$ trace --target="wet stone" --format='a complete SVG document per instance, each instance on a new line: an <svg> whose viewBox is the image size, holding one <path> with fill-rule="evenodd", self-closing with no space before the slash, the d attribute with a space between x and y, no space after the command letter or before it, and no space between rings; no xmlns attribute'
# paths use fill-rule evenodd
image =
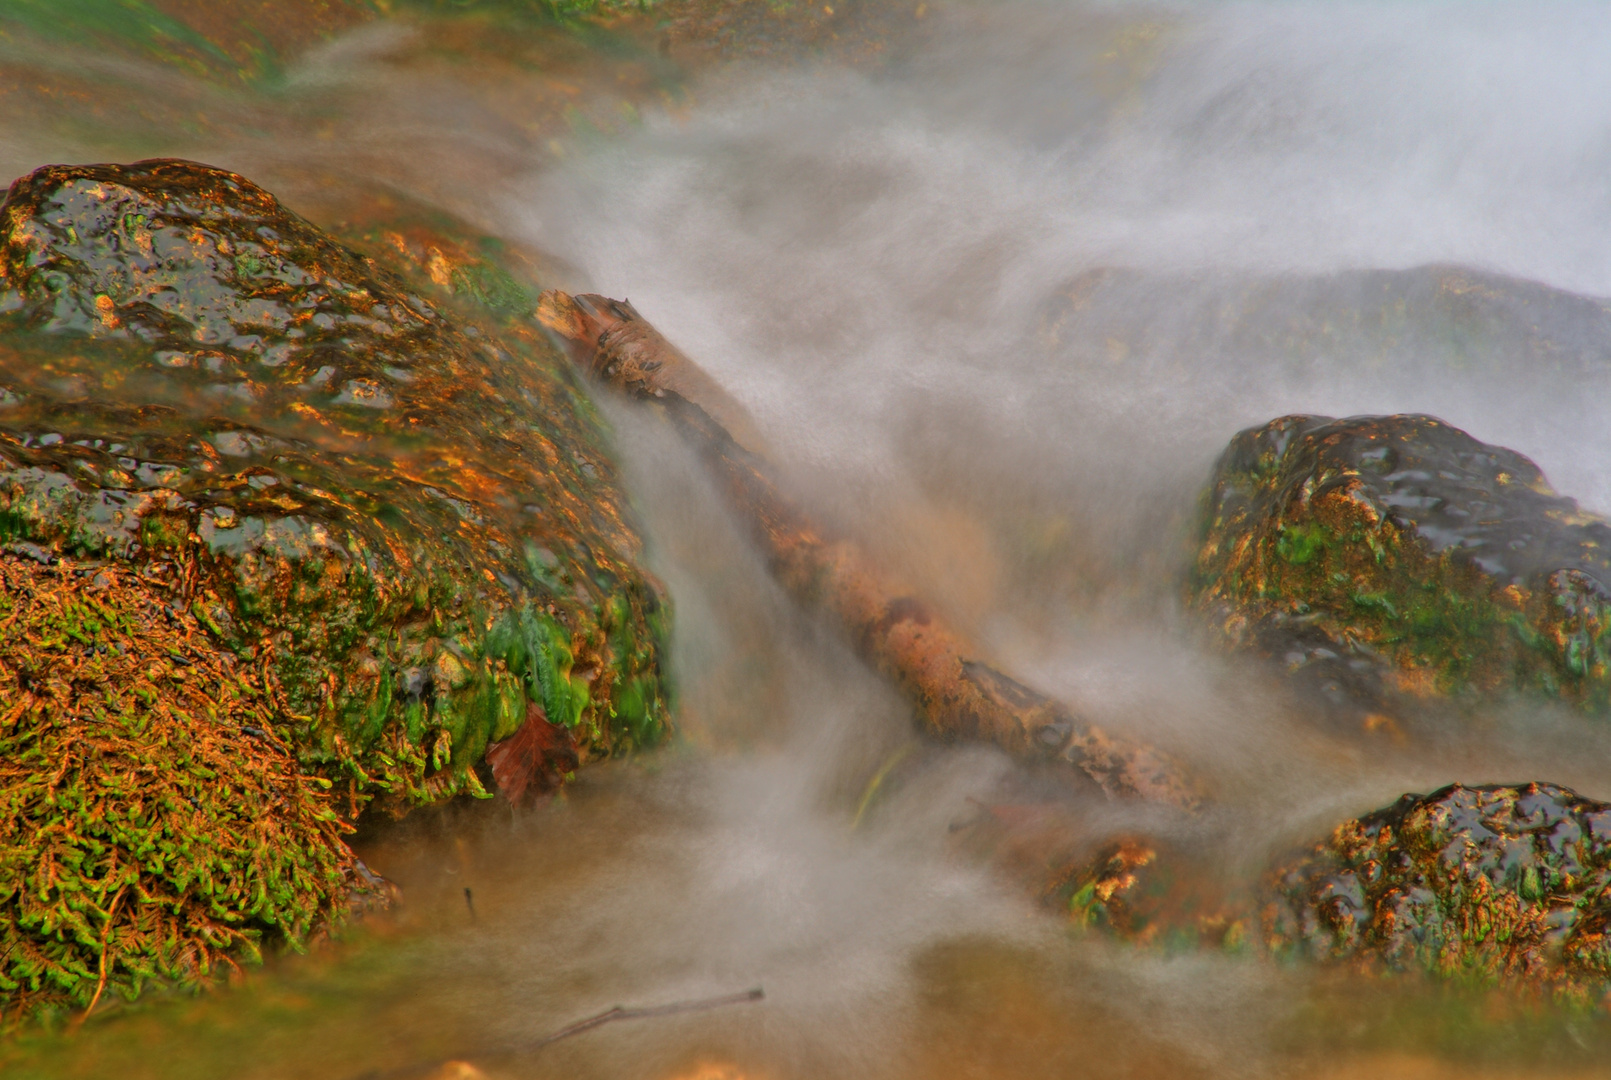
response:
<svg viewBox="0 0 1611 1080"><path fill-rule="evenodd" d="M1611 526L1551 490L1535 463L1509 449L1485 444L1431 416L1350 417L1288 416L1237 434L1218 462L1208 491L1188 601L1231 641L1281 663L1335 717L1388 727L1429 700L1464 702L1515 691L1542 693L1599 716L1611 709Z"/></svg>
<svg viewBox="0 0 1611 1080"><path fill-rule="evenodd" d="M1262 921L1266 943L1278 955L1404 971L1419 970L1480 985L1523 985L1586 1003L1604 998L1611 974L1611 806L1554 785L1536 783L1519 786L1449 786L1429 795L1406 795L1391 806L1346 823L1308 853L1272 873Z"/></svg>
<svg viewBox="0 0 1611 1080"><path fill-rule="evenodd" d="M566 365L533 323L515 316L477 320L423 274L409 279L340 244L240 176L190 162L154 161L134 165L48 166L15 183L0 213L0 541L64 557L125 563L171 590L175 603L201 620L218 646L265 668L279 692L277 723L303 763L344 791L350 813L379 796L398 808L483 789L487 746L514 735L534 714L565 732L564 753L582 762L656 742L666 729L666 690L661 663L666 613L657 587L636 565L641 543L628 521L601 424Z"/></svg>

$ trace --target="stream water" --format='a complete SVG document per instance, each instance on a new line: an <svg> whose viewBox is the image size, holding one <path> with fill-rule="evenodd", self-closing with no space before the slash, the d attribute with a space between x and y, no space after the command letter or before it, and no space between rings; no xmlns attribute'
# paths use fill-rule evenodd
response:
<svg viewBox="0 0 1611 1080"><path fill-rule="evenodd" d="M46 161L179 154L225 165L317 200L310 174L377 177L551 258L558 284L626 296L749 409L803 502L901 571L1018 676L1172 752L1210 780L1214 805L1182 841L1210 847L1242 877L1352 815L1446 783L1548 780L1611 797L1611 731L1537 705L1497 705L1459 729L1402 744L1323 729L1266 677L1200 645L1177 604L1196 492L1231 434L1284 413L1426 412L1534 457L1559 490L1611 512L1611 346L1602 324L1531 327L1532 339L1472 336L1412 297L1492 290L1485 272L1611 297L1611 10L1599 4L996 4L902 8L874 60L728 65L639 100L552 140L537 121L570 74L529 65L504 80L430 50L409 22L368 24L303 56L271 92L227 95L155 69L102 71L144 118L137 128L5 119L3 161L16 174ZM1031 782L994 750L916 745L904 706L834 635L781 594L689 453L638 413L608 407L652 555L674 598L683 737L663 752L585 771L564 797L526 813L495 804L451 808L366 837L365 857L404 890L399 914L307 957L282 960L217 995L111 1011L72 1038L25 1041L18 1075L348 1078L459 1058L496 1077L793 1078L1569 1076L1609 1073L1605 1017L1505 1006L1437 986L1284 967L1252 955L1131 948L1078 932L1037 900L1002 850L966 842L980 809ZM764 1002L611 1025L530 1052L494 1053L616 1005L654 1006L757 987ZM1151 824L1121 806L1089 807L1091 836ZM1398 271L1384 303L1365 299L1360 271Z"/></svg>

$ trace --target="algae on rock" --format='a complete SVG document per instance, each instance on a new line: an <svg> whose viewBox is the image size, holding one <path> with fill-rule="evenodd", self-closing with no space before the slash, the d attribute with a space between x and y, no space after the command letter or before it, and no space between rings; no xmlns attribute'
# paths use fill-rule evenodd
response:
<svg viewBox="0 0 1611 1080"><path fill-rule="evenodd" d="M1308 854L1272 873L1263 921L1267 944L1278 954L1423 971L1484 986L1507 983L1549 989L1569 1000L1592 1002L1605 998L1611 975L1611 807L1554 785L1534 783L1521 786L1450 786L1428 795L1405 795L1393 805L1344 824Z"/></svg>
<svg viewBox="0 0 1611 1080"><path fill-rule="evenodd" d="M295 216L239 176L187 163L154 162L133 166L49 167L17 183L4 206L0 256L7 312L0 362L8 402L0 417L0 522L8 536L82 555L187 566L187 599L229 647L267 657L283 682L298 751L361 799L379 789L416 803L479 787L472 769L491 741L513 734L534 706L571 732L585 755L598 756L658 739L664 722L660 598L634 562L638 549L595 417L568 370L533 328L496 335L448 320L420 294Z"/></svg>
<svg viewBox="0 0 1611 1080"><path fill-rule="evenodd" d="M132 989L149 976L182 983L252 952L259 931L294 943L338 909L351 860L331 823L380 797L394 812L464 792L485 795L487 749L524 731L542 753L511 755L501 774L518 791L542 789L579 762L653 744L667 732L666 608L658 585L645 574L601 426L569 367L530 320L435 305L428 274L412 282L338 243L240 176L190 162L154 161L134 165L50 166L16 182L0 211L0 547L62 568L103 567L115 583L100 603L126 607L158 588L167 616L203 629L187 643L251 692L211 688L212 711L194 706L164 677L106 690L75 682L43 708L22 684L49 659L44 639L18 638L0 665L0 710L19 753L51 755L0 783L7 851L23 851L30 830L54 829L66 807L24 797L47 766L94 785L103 761L73 758L62 733L135 755L141 723L181 716L135 769L184 771L183 757L219 775L219 792L244 791L272 772L320 815L311 833L283 820L274 863L244 841L258 825L203 809L162 826L169 842L187 851L203 833L218 841L205 878L216 897L260 889L281 905L212 911L227 931L191 919L170 935L186 958L148 956L122 936L123 915L181 917L183 904L148 883L162 857L119 833L38 897L48 907L76 889L90 903L65 939L59 920L20 927L32 953L60 941L53 994L83 1005L85 974L106 961L112 984ZM198 748L241 747L236 780ZM255 737L257 729L285 760L248 768ZM92 818L146 789L143 782L84 808ZM51 995L29 975L0 992Z"/></svg>
<svg viewBox="0 0 1611 1080"><path fill-rule="evenodd" d="M1611 526L1549 489L1537 465L1514 451L1485 444L1435 418L1409 415L1344 419L1292 415L1237 434L1215 468L1188 598L1233 640L1284 662L1342 707L1393 711L1390 699L1536 690L1598 715L1611 709Z"/></svg>

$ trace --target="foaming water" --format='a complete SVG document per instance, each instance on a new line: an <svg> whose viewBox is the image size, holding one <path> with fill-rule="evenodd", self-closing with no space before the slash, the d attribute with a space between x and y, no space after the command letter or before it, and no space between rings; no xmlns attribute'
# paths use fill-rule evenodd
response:
<svg viewBox="0 0 1611 1080"><path fill-rule="evenodd" d="M545 173L508 207L512 228L583 266L599 287L625 293L751 406L793 455L830 471L921 479L937 443L966 443L966 456L1038 471L1034 487L1130 472L1141 487L1198 476L1231 429L1284 412L1428 411L1535 456L1558 485L1598 507L1611 506L1603 427L1573 410L1583 385L1553 383L1547 404L1524 357L1500 371L1460 372L1446 355L1395 358L1390 367L1368 352L1328 356L1299 339L1279 359L1229 350L1247 314L1275 333L1288 310L1244 312L1234 290L1248 281L1455 262L1598 295L1611 294L1606 177L1611 171L1611 72L1602 65L1611 25L1596 5L1208 5L1190 8L1008 4L956 11L926 46L880 73L809 72L747 86L689 120L663 120L575 166ZM1082 321L1112 340L1045 342L1046 308L1077 288L1080 274L1115 267L1143 274L1087 296ZM1140 304L1152 321L1144 342L1116 333L1122 314ZM1198 324L1213 314L1220 340Z"/></svg>
<svg viewBox="0 0 1611 1080"><path fill-rule="evenodd" d="M285 100L330 109L328 94L368 95L340 124L345 142L306 155L396 165L400 131L435 149L394 168L388 179L575 267L576 283L628 298L751 410L805 505L860 538L993 648L1005 669L1175 753L1209 782L1215 803L1198 824L1171 826L1122 805L1083 806L1084 838L1171 827L1250 881L1272 855L1400 795L1452 782L1548 780L1611 796L1611 738L1570 715L1499 707L1456 736L1404 746L1325 732L1264 678L1197 646L1175 603L1196 494L1218 452L1238 429L1286 413L1426 412L1535 457L1561 491L1611 510L1611 430L1599 416L1611 376L1611 336L1587 314L1508 339L1463 332L1448 298L1489 295L1510 275L1595 296L1611 295L1611 10L1596 5L1392 4L1151 5L1001 3L940 8L877 69L810 68L725 78L700 103L558 160L439 88L457 77L435 69L423 90L385 56L411 37L390 27L366 29L294 71ZM403 933L324 967L289 965L184 1017L133 1017L62 1058L61 1074L135 1073L127 1047L184 1036L152 1075L348 1075L467 1055L497 1075L650 1078L1221 1076L1482 1074L1482 1054L1428 1027L1401 1057L1331 1055L1293 1031L1326 979L1246 957L1129 950L1071 932L1002 861L959 842L981 810L1038 782L992 750L921 745L894 693L855 661L836 633L787 601L687 450L629 407L606 405L653 551L674 601L683 740L655 756L585 771L566 798L526 815L498 807L420 819L367 851L404 888ZM602 1029L530 1055L479 1055L608 1008L695 999L761 985L764 1004ZM298 163L247 141L227 147L225 164ZM502 169L517 177L491 206L463 193ZM1359 1001L1392 991L1349 983Z"/></svg>
<svg viewBox="0 0 1611 1080"><path fill-rule="evenodd" d="M1600 510L1611 506L1611 438L1599 416L1611 371L1603 322L1580 339L1553 325L1528 342L1462 336L1433 300L1384 310L1367 286L1382 271L1396 296L1485 294L1514 276L1589 294L1611 294L1607 82L1611 15L1589 6L1269 5L1159 7L1010 4L954 11L912 52L875 74L814 70L749 83L689 118L659 121L577 163L536 175L505 207L509 229L581 267L596 288L629 297L752 410L803 492L995 644L1010 668L1114 727L1145 733L1212 777L1220 801L1201 833L1249 868L1351 814L1448 783L1557 778L1590 793L1611 790L1606 737L1575 720L1521 709L1420 748L1350 743L1318 733L1292 706L1186 642L1173 607L1196 489L1234 431L1285 413L1426 412L1535 457L1558 487ZM1215 1068L1262 1070L1248 1025L1203 1025L1199 974L1132 961L1170 987L1151 1029Z"/></svg>

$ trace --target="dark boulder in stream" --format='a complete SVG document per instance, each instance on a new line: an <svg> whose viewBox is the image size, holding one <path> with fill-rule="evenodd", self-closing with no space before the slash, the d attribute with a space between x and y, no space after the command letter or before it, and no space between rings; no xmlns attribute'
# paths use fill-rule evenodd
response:
<svg viewBox="0 0 1611 1080"><path fill-rule="evenodd" d="M1208 493L1187 599L1232 643L1279 662L1331 712L1375 728L1509 694L1528 693L1564 702L1597 718L1611 709L1611 526L1550 489L1534 462L1425 415L1349 417L1288 416L1238 434L1219 459ZM1085 858L1066 876L1063 891L1075 920L1137 943L1211 944L1236 949L1255 939L1276 956L1393 971L1417 971L1476 986L1549 993L1577 1004L1602 1001L1611 985L1611 806L1544 782L1513 786L1448 786L1430 795L1407 794L1392 805L1342 824L1326 839L1266 873L1260 885L1219 869L1213 852L1149 838L1126 837Z"/></svg>
<svg viewBox="0 0 1611 1080"><path fill-rule="evenodd" d="M1310 849L1280 860L1256 882L1226 869L1224 855L1202 845L1131 837L1103 846L1067 877L1060 892L1076 925L1101 929L1131 944L1175 949L1209 946L1238 953L1255 947L1281 959L1345 965L1366 971L1426 974L1475 988L1548 995L1580 1005L1605 1001L1611 984L1611 806L1549 783L1447 787L1428 795L1407 794L1393 804L1344 823Z"/></svg>
<svg viewBox="0 0 1611 1080"><path fill-rule="evenodd" d="M1237 434L1213 471L1188 598L1234 642L1280 661L1343 713L1362 714L1369 725L1407 711L1394 702L1459 701L1513 691L1538 692L1598 715L1611 705L1611 526L1550 489L1536 464L1514 451L1483 443L1446 423L1423 415L1334 418L1287 416Z"/></svg>
<svg viewBox="0 0 1611 1080"><path fill-rule="evenodd" d="M0 997L85 1006L107 987L130 994L148 979L188 982L273 940L299 941L335 910L355 871L337 827L377 797L397 811L499 783L514 796L551 785L579 762L658 742L667 727L663 600L644 571L599 421L565 362L529 320L475 318L419 274L411 281L338 243L238 175L187 162L155 161L129 166L48 166L15 183L0 213L0 534L5 547L9 647L0 661L0 739L28 765L0 776ZM31 883L34 833L60 831L52 875Z"/></svg>
<svg viewBox="0 0 1611 1080"><path fill-rule="evenodd" d="M1523 984L1587 1002L1604 997L1611 970L1611 807L1553 785L1534 783L1521 786L1449 786L1430 795L1406 795L1391 806L1343 824L1305 856L1274 872L1263 918L1266 941L1277 954L1427 972L1480 985Z"/></svg>

